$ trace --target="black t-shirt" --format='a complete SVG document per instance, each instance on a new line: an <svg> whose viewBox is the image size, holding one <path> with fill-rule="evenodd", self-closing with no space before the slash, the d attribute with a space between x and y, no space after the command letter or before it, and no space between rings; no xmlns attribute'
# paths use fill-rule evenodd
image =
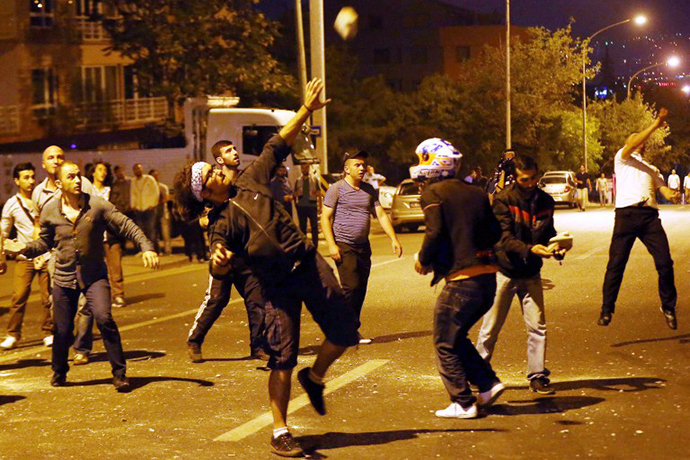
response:
<svg viewBox="0 0 690 460"><path fill-rule="evenodd" d="M589 174L585 172L585 173L578 172L576 175L576 178L578 182L577 184L577 188L588 188L587 182L589 179Z"/></svg>

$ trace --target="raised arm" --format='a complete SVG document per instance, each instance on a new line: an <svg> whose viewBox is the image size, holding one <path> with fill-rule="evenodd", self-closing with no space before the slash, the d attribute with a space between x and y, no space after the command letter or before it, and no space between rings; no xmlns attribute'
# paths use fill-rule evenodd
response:
<svg viewBox="0 0 690 460"><path fill-rule="evenodd" d="M316 78L306 84L305 101L296 114L279 132L280 137L289 145L292 145L303 125L312 113L324 107L330 103L331 99L320 101L320 94L324 87L323 83L320 79Z"/></svg>
<svg viewBox="0 0 690 460"><path fill-rule="evenodd" d="M623 159L628 159L638 148L644 144L655 131L664 125L666 116L668 115L668 110L664 108L661 108L655 120L644 130L631 136L627 141L621 154Z"/></svg>

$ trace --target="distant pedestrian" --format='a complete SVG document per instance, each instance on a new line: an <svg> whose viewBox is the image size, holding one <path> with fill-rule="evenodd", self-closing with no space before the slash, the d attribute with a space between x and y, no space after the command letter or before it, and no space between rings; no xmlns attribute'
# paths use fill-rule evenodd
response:
<svg viewBox="0 0 690 460"><path fill-rule="evenodd" d="M677 202L680 198L680 194L666 186L659 170L644 159L645 143L656 130L664 126L668 112L665 108L661 108L654 122L642 132L630 134L623 148L616 153L614 162L617 181L615 220L603 288L603 300L598 325L607 327L612 319L624 272L634 243L639 238L653 257L659 280L658 284L661 309L668 327L673 330L677 329L676 307L677 299L673 265L667 236L660 220L656 195L657 189L668 201Z"/></svg>
<svg viewBox="0 0 690 460"><path fill-rule="evenodd" d="M386 177L380 174L376 173L375 168L371 165L367 165L367 169L362 181L369 184L377 191L386 181Z"/></svg>
<svg viewBox="0 0 690 460"><path fill-rule="evenodd" d="M600 177L597 180L595 186L596 190L598 193L600 206L606 206L608 203L608 181L606 178L605 173L602 173Z"/></svg>
<svg viewBox="0 0 690 460"><path fill-rule="evenodd" d="M322 207L322 196L320 186L320 182L318 173L314 171L309 163L304 162L300 165L301 171L301 176L296 180L294 189L295 193L297 214L299 221L300 229L306 236L307 232L307 224L311 226L312 243L318 248L318 237L319 233L318 216L319 211Z"/></svg>
<svg viewBox="0 0 690 460"><path fill-rule="evenodd" d="M158 183L152 176L145 174L141 163L136 163L133 167L134 176L131 181L131 204L133 215L133 220L144 233L149 240L153 242L156 252L158 252L158 243L155 224L156 214L156 210L160 200L160 193Z"/></svg>
<svg viewBox="0 0 690 460"><path fill-rule="evenodd" d="M111 185L110 199L109 201L114 204L119 211L131 218L131 179L126 176L123 168L116 164L113 168L113 181Z"/></svg>
<svg viewBox="0 0 690 460"><path fill-rule="evenodd" d="M14 269L13 292L10 305L7 332L7 336L0 345L2 349L14 349L21 338L24 315L30 294L33 279L37 276L40 293L40 300L43 311L41 325L43 333L43 342L45 346L51 346L53 341L51 307L49 284L49 276L45 256L39 256L33 259L20 255L17 259ZM15 230L17 240L22 243L27 243L34 240L38 234L38 213L31 199L31 195L35 185L35 167L30 163L22 163L15 166L13 172L14 182L18 189L17 193L9 199L2 208L1 229L0 239L9 239L11 231Z"/></svg>
<svg viewBox="0 0 690 460"><path fill-rule="evenodd" d="M674 170L673 168L671 173L668 177L668 181L667 182L670 189L675 192L681 192L680 187L681 189L681 181L675 169Z"/></svg>
<svg viewBox="0 0 690 460"><path fill-rule="evenodd" d="M685 177L683 183L684 192L683 201L684 204L687 204L690 199L690 172L688 172L688 173Z"/></svg>
<svg viewBox="0 0 690 460"><path fill-rule="evenodd" d="M169 188L166 184L159 181L159 172L155 169L151 169L149 173L156 181L159 187L159 203L156 209L156 215L155 219L156 225L156 238L164 240L164 255L172 255L170 228L170 218L168 206L168 203L170 199Z"/></svg>
<svg viewBox="0 0 690 460"><path fill-rule="evenodd" d="M370 155L365 151L361 150L354 152L348 152L343 155L344 178L331 185L325 196L321 219L321 224L331 257L337 265L341 285L348 305L355 311L359 321L366 294L371 267L371 250L369 239L371 216L375 215L384 231L390 240L393 252L396 256L401 257L402 249L388 216L378 201L378 194L370 184L363 182L366 158ZM372 339L360 337L360 343L370 343Z"/></svg>
<svg viewBox="0 0 690 460"><path fill-rule="evenodd" d="M53 291L54 311L54 341L52 351L52 386L65 386L68 369L68 351L73 338L74 319L80 293L84 293L89 301L87 307L91 309L103 338L113 375L113 384L118 392L125 392L131 389L126 373L126 365L119 332L111 314L110 290L104 258L103 237L106 228L135 240L142 249L144 266L155 268L158 266L158 259L150 243L132 221L117 211L113 205L97 196L92 196L82 192L80 171L76 164L66 161L57 168L57 184L61 191L60 199L51 200L45 207L40 218L40 233L38 239L27 243L17 243L5 248L7 252L32 257L40 255L55 247L57 259Z"/></svg>
<svg viewBox="0 0 690 460"><path fill-rule="evenodd" d="M287 177L288 173L287 167L283 164L279 165L273 178L270 183L270 188L274 199L284 206L290 216L293 216L293 211L294 191L290 185Z"/></svg>
<svg viewBox="0 0 690 460"><path fill-rule="evenodd" d="M484 316L477 340L477 351L487 362L491 360L498 337L506 319L514 297L518 297L528 334L527 347L528 378L531 390L540 394L554 394L549 378L550 371L545 367L546 357L546 329L545 308L541 275L543 260L554 256L557 246L550 245L549 240L555 236L554 217L555 202L547 193L538 188L539 170L536 160L526 155L518 155L515 159L516 181L494 197L493 210L500 224L502 232L501 238L495 247L500 269L497 278L497 287L493 306Z"/></svg>
<svg viewBox="0 0 690 460"><path fill-rule="evenodd" d="M427 229L414 269L421 274L434 273L432 285L445 278L445 285L436 302L433 331L437 367L450 398L451 404L446 408L435 412L436 417L465 419L478 417L478 406L489 406L501 395L505 388L488 362L483 360L467 336L471 328L491 306L496 288L496 273L498 269L492 247L500 237L500 227L491 209L488 197L482 189L469 185L458 178L462 155L450 144L440 139L429 139L418 146L416 151L420 158L420 165L410 169L412 178L418 180L440 177L444 179L424 187L420 200ZM470 388L470 383L479 387L479 394L475 398Z"/></svg>
<svg viewBox="0 0 690 460"><path fill-rule="evenodd" d="M582 212L586 211L589 199L589 193L592 188L592 186L589 175L586 171L584 165L580 165L580 171L576 174L577 194L578 206Z"/></svg>
<svg viewBox="0 0 690 460"><path fill-rule="evenodd" d="M475 184L475 179L476 181L477 174L475 169L471 170L471 171L469 175L467 175L464 179L464 181L469 184Z"/></svg>

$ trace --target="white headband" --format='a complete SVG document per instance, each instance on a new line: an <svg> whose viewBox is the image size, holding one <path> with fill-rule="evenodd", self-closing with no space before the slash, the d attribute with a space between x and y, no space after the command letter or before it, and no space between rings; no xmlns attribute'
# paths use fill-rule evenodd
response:
<svg viewBox="0 0 690 460"><path fill-rule="evenodd" d="M197 162L192 166L191 173L192 173L191 180L191 189L194 196L201 203L203 200L201 193L203 189L203 183L202 170L203 166L209 164L205 162Z"/></svg>

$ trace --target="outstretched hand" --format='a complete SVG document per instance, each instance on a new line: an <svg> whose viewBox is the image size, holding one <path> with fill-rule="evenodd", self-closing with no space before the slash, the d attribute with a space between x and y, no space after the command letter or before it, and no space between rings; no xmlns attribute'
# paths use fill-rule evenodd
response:
<svg viewBox="0 0 690 460"><path fill-rule="evenodd" d="M665 122L665 120L669 113L667 109L662 107L659 111L657 115L656 121L658 126L663 126Z"/></svg>
<svg viewBox="0 0 690 460"><path fill-rule="evenodd" d="M10 255L16 255L20 253L26 246L26 244L19 242L15 240L4 240L4 252Z"/></svg>
<svg viewBox="0 0 690 460"><path fill-rule="evenodd" d="M157 253L154 251L147 251L142 254L142 258L144 265L144 267L154 269L159 269L159 259Z"/></svg>
<svg viewBox="0 0 690 460"><path fill-rule="evenodd" d="M309 111L313 112L322 108L329 104L331 102L331 98L324 101L320 101L320 94L323 89L324 85L322 81L317 78L315 78L306 84L305 99L304 105Z"/></svg>

